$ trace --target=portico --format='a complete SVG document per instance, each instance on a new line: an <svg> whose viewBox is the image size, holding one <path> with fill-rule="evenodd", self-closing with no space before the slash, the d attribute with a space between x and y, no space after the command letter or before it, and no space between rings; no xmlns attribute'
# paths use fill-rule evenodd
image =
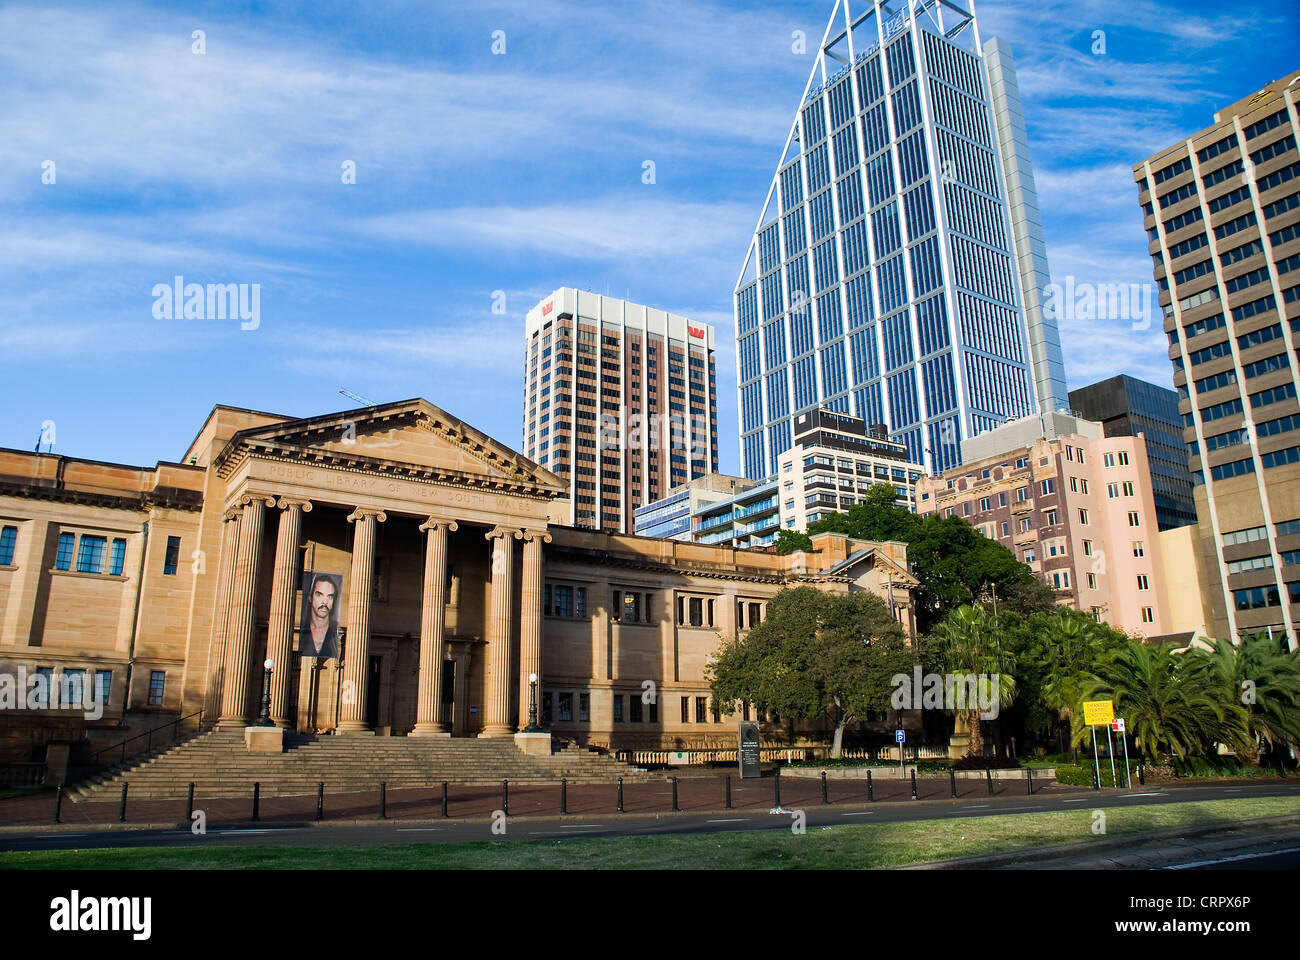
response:
<svg viewBox="0 0 1300 960"><path fill-rule="evenodd" d="M415 400L307 420L282 421L238 431L214 459L211 474L223 484L218 567L224 614L215 618L209 661L222 664L218 726L239 728L253 721L260 701L263 658L272 658L271 720L301 732L332 731L342 735L510 736L526 721L528 674L541 672L543 554L551 502L565 491L561 480L425 401ZM340 655L325 660L300 656L297 645L304 571L342 576L337 616Z"/></svg>

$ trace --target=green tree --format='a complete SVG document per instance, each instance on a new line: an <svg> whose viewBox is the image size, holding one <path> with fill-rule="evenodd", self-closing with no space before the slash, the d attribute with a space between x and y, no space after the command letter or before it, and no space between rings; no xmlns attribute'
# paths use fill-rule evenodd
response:
<svg viewBox="0 0 1300 960"><path fill-rule="evenodd" d="M1224 699L1221 688L1213 682L1196 655L1183 654L1171 643L1152 645L1132 639L1104 656L1095 671L1095 679L1084 686L1080 700L1113 699L1117 715L1125 717L1127 728L1142 751L1164 763L1174 756L1181 758L1210 751L1215 743L1240 743L1246 735L1246 714L1241 705ZM1086 726L1076 726L1075 743L1081 742L1088 735Z"/></svg>
<svg viewBox="0 0 1300 960"><path fill-rule="evenodd" d="M906 671L910 662L902 629L883 600L871 593L829 594L810 586L784 589L769 601L766 618L746 634L723 648L707 671L715 703L746 701L781 715L809 720L826 717L834 728L832 756L839 757L844 729L873 710L888 710L894 674Z"/></svg>
<svg viewBox="0 0 1300 960"><path fill-rule="evenodd" d="M811 552L813 548L811 539L807 534L787 529L780 529L775 540L776 553L782 555L792 554L798 551Z"/></svg>
<svg viewBox="0 0 1300 960"><path fill-rule="evenodd" d="M999 709L1010 706L1016 695L1016 682L1013 672L1016 667L1014 654L1001 645L995 620L979 606L964 605L951 612L939 626L937 632L943 643L945 666L950 672L975 676L983 682L992 682L996 677ZM980 722L980 710L977 706L960 711L970 728L968 756L983 756L983 739Z"/></svg>
<svg viewBox="0 0 1300 960"><path fill-rule="evenodd" d="M1262 632L1243 637L1239 646L1223 639L1216 640L1208 652L1195 647L1188 650L1202 681L1218 688L1220 696L1227 701L1241 704L1246 715L1245 737L1233 745L1247 762L1258 763L1262 745L1266 743L1271 747L1300 744L1300 653L1283 650L1277 641Z"/></svg>

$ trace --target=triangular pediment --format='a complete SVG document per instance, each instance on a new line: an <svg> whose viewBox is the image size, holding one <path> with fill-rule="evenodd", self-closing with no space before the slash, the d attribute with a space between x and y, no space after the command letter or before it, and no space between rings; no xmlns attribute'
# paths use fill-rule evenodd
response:
<svg viewBox="0 0 1300 960"><path fill-rule="evenodd" d="M563 479L422 398L308 418L284 421L243 431L233 436L217 462L218 471L227 476L239 462L251 455L305 463L359 468L390 475L419 477L553 496L562 494L568 489Z"/></svg>

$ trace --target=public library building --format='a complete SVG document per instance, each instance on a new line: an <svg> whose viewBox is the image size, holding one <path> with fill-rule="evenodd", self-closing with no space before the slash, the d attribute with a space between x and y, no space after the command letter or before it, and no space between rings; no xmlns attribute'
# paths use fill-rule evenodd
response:
<svg viewBox="0 0 1300 960"><path fill-rule="evenodd" d="M811 554L795 556L578 529L553 522L566 514L568 489L560 478L422 399L299 419L226 406L216 406L179 462L136 467L0 449L0 677L27 678L0 726L0 760L27 760L47 742L87 741L100 747L177 717L233 728L253 723L263 707L265 661L270 659L269 717L277 726L306 733L399 736L506 737L527 724L535 673L538 721L557 736L613 749L687 749L733 745L737 704L712 704L704 672L712 652L762 619L768 599L785 587L805 582L830 591L868 590L889 598L906 630L914 633L905 546L820 535ZM84 694L101 696L102 716L89 720Z"/></svg>

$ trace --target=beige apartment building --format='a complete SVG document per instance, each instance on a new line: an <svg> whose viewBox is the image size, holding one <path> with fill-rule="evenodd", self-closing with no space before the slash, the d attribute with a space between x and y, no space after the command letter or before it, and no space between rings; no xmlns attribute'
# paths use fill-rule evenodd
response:
<svg viewBox="0 0 1300 960"><path fill-rule="evenodd" d="M1300 119L1297 115L1300 70L1215 113L1214 124L1133 167L1144 215L1189 453L1198 522L1196 544L1199 565L1207 572L1204 615L1214 634L1225 637L1267 631L1296 650L1300 584L1300 382L1296 354L1300 323Z"/></svg>
<svg viewBox="0 0 1300 960"><path fill-rule="evenodd" d="M962 443L963 465L934 478L922 478L917 487L918 513L963 517L986 536L1008 548L1056 590L1060 602L1091 613L1100 621L1136 635L1152 637L1175 633L1175 624L1186 621L1173 607L1193 602L1164 588L1164 541L1159 533L1145 442L1142 435L1105 437L1101 425L1058 412L1020 419Z"/></svg>
<svg viewBox="0 0 1300 960"><path fill-rule="evenodd" d="M803 582L838 593L865 589L890 599L905 630L913 631L905 547L824 535L811 553L799 557L579 529L554 516L567 488L561 479L426 401L417 399L304 419L225 406L216 406L179 462L139 468L31 452L0 451L0 676L44 676L47 690L105 684L103 717L47 701L5 715L0 759L26 759L49 742L109 744L178 716L235 729L256 720L266 691L272 723L302 733L509 737L528 722L532 673L537 675L542 725L570 739L617 748L687 748L733 738L738 705L710 703L705 670L712 652L762 620L772 595ZM305 656L303 627L312 616L303 599L324 578L330 656ZM264 659L274 661L264 692Z"/></svg>
<svg viewBox="0 0 1300 960"><path fill-rule="evenodd" d="M662 498L672 488L718 470L716 379L713 327L653 308L570 288L559 288L527 313L523 454L563 479L572 490L564 521L585 528L632 533L635 509Z"/></svg>

